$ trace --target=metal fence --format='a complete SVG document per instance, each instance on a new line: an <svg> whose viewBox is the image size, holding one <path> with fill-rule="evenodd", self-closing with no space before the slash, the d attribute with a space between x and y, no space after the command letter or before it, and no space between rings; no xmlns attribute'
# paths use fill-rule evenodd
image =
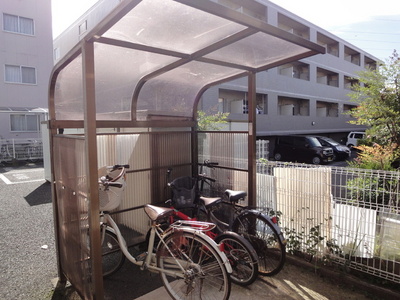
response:
<svg viewBox="0 0 400 300"><path fill-rule="evenodd" d="M6 162L6 163L18 160L24 160L35 161L43 159L43 147L41 139L0 139L0 162Z"/></svg>
<svg viewBox="0 0 400 300"><path fill-rule="evenodd" d="M382 278L395 282L400 282L400 172L389 172L339 167L309 165L290 163L267 162L258 164L258 205L265 210L272 209L280 215L280 221L288 243L287 250L292 253L299 253L308 258L316 258L328 263L337 263Z"/></svg>
<svg viewBox="0 0 400 300"><path fill-rule="evenodd" d="M390 172L330 166L329 165L319 166L293 163L265 162L257 164L257 181L256 202L258 207L266 212L280 215L280 224L288 241L287 252L300 255L308 259L318 259L327 264L339 264L394 282L400 282L400 172ZM214 132L199 135L202 147L199 147L199 161L206 159L219 162L219 168L209 170L209 175L217 180L215 185L209 193L214 196L223 194L224 189L247 190L247 135L239 133Z"/></svg>

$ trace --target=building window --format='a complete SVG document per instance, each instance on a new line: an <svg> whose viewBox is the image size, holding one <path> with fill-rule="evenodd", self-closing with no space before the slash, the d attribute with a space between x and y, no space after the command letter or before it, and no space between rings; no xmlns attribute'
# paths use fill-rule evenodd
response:
<svg viewBox="0 0 400 300"><path fill-rule="evenodd" d="M289 77L305 80L309 80L309 65L301 62L294 62L292 63L286 64L279 67L279 74Z"/></svg>
<svg viewBox="0 0 400 300"><path fill-rule="evenodd" d="M327 53L333 55L337 57L339 57L339 43L335 40L328 37L318 32L317 35L317 43L326 48Z"/></svg>
<svg viewBox="0 0 400 300"><path fill-rule="evenodd" d="M81 35L87 31L87 20L84 21L84 22L79 25L79 35Z"/></svg>
<svg viewBox="0 0 400 300"><path fill-rule="evenodd" d="M351 110L355 109L356 108L358 107L354 105L344 104L343 107L343 113L345 117L350 118L351 116L350 114Z"/></svg>
<svg viewBox="0 0 400 300"><path fill-rule="evenodd" d="M36 69L32 67L19 66L11 65L5 65L5 82L15 83L32 84L36 84Z"/></svg>
<svg viewBox="0 0 400 300"><path fill-rule="evenodd" d="M3 13L3 30L5 31L23 34L30 35L34 35L34 23L33 19Z"/></svg>
<svg viewBox="0 0 400 300"><path fill-rule="evenodd" d="M377 62L374 60L366 56L364 58L365 63L364 61L364 66L366 69L375 70L376 70L377 66Z"/></svg>
<svg viewBox="0 0 400 300"><path fill-rule="evenodd" d="M339 74L325 69L319 68L317 68L317 82L323 84L331 86L338 87L339 85Z"/></svg>
<svg viewBox="0 0 400 300"><path fill-rule="evenodd" d="M60 57L60 48L56 48L53 50L54 60L57 61Z"/></svg>
<svg viewBox="0 0 400 300"><path fill-rule="evenodd" d="M239 91L227 90L221 89L219 95L220 95L219 100L220 103L223 103L223 111L228 112L234 114L248 114L249 111L248 106L247 93ZM267 101L268 95L264 94L256 93L256 114L267 114Z"/></svg>
<svg viewBox="0 0 400 300"><path fill-rule="evenodd" d="M359 85L359 80L356 79L348 76L344 76L344 85L345 89L352 90L354 86Z"/></svg>
<svg viewBox="0 0 400 300"><path fill-rule="evenodd" d="M322 101L317 101L316 106L317 111L316 112L317 117L338 117L339 115L339 108L337 103L326 102Z"/></svg>
<svg viewBox="0 0 400 300"><path fill-rule="evenodd" d="M11 131L14 132L40 132L39 125L40 122L39 115L27 114L12 114L11 116L10 114Z"/></svg>
<svg viewBox="0 0 400 300"><path fill-rule="evenodd" d="M360 66L360 53L346 46L344 48L344 58L345 60L350 62L356 65Z"/></svg>
<svg viewBox="0 0 400 300"><path fill-rule="evenodd" d="M278 26L279 28L308 40L310 39L310 28L282 14L278 13Z"/></svg>
<svg viewBox="0 0 400 300"><path fill-rule="evenodd" d="M279 96L278 99L278 113L279 115L290 116L309 116L309 100L305 99L286 97Z"/></svg>
<svg viewBox="0 0 400 300"><path fill-rule="evenodd" d="M245 14L256 18L262 20L266 20L267 12L268 8L264 5L255 1L250 2L250 1L245 2L244 4L242 0L213 0L216 2L231 9L238 11Z"/></svg>

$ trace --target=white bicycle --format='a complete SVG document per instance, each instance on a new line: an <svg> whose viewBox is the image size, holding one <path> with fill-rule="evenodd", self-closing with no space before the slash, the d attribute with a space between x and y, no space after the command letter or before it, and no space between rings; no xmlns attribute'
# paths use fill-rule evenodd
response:
<svg viewBox="0 0 400 300"><path fill-rule="evenodd" d="M203 232L213 229L215 225L211 223L201 222L179 221L173 224L166 230L162 230L159 224L173 213L173 209L149 205L145 205L144 209L151 221L150 237L147 251L134 258L130 253L126 243L116 223L107 211L116 208L119 204L125 184L126 165L116 165L112 167L105 167L99 170L100 201L101 217L102 260L103 276L109 276L117 271L122 265L126 257L130 261L142 269L160 273L164 286L173 299L212 299L218 300L228 299L230 295L231 284L229 275L233 271L226 256L215 242ZM157 235L159 241L158 245L153 245Z"/></svg>

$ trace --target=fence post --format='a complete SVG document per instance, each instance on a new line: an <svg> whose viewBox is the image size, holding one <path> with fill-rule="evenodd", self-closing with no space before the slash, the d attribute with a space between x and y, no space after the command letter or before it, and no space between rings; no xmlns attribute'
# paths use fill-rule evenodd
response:
<svg viewBox="0 0 400 300"><path fill-rule="evenodd" d="M253 72L249 72L248 79L248 202L249 206L256 206L256 74Z"/></svg>

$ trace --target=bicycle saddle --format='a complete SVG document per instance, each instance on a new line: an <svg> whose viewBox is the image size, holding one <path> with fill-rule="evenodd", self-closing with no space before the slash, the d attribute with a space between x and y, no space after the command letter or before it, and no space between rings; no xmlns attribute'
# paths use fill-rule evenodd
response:
<svg viewBox="0 0 400 300"><path fill-rule="evenodd" d="M218 204L222 202L222 198L218 197L213 198L209 197L204 197L202 196L199 198L201 202L202 201L206 208L208 208Z"/></svg>
<svg viewBox="0 0 400 300"><path fill-rule="evenodd" d="M149 218L153 221L158 221L166 217L170 216L173 212L174 210L170 208L160 207L152 205L146 204L148 205L145 205L144 209Z"/></svg>
<svg viewBox="0 0 400 300"><path fill-rule="evenodd" d="M225 192L229 200L229 201L233 202L237 202L242 199L244 199L247 195L248 194L244 191L235 191L227 189Z"/></svg>

